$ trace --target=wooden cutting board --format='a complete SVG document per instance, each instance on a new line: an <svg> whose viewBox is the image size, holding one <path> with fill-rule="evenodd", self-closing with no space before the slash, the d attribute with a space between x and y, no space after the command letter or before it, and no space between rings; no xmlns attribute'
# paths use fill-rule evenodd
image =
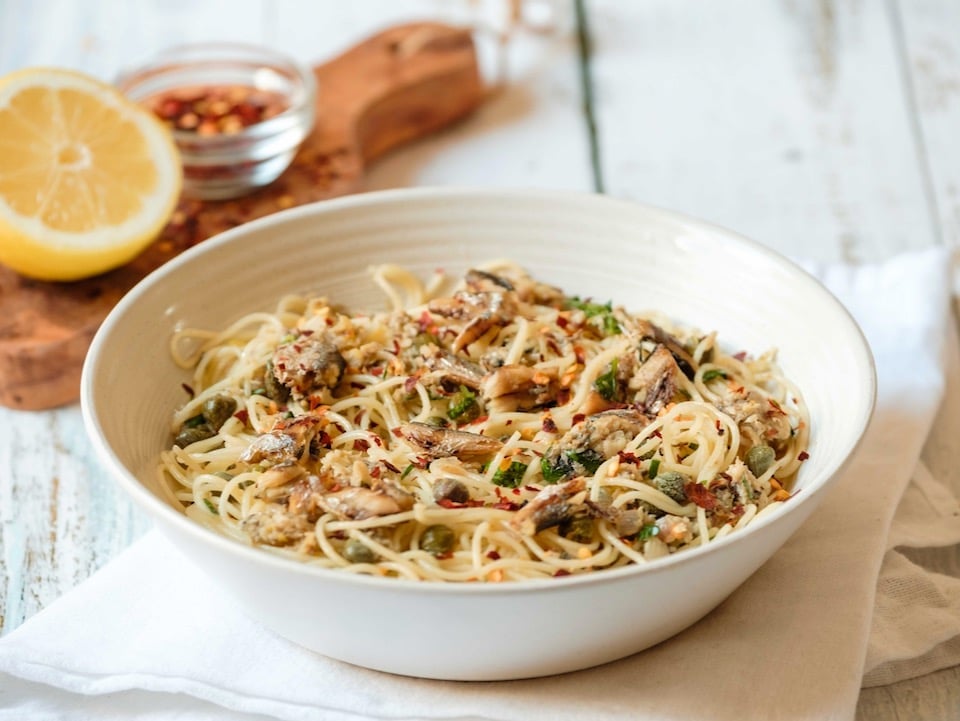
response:
<svg viewBox="0 0 960 721"><path fill-rule="evenodd" d="M375 158L398 145L424 136L462 118L480 105L485 96L470 31L433 23L419 23L389 28L315 69L318 87L316 125L288 170L273 184L249 196L229 201L202 201L182 199L166 230L146 251L128 265L98 277L71 283L51 283L26 279L0 266L0 404L18 409L37 410L69 403L78 398L82 362L98 326L120 298L144 276L187 248L215 234L255 218L292 206L351 193L360 188L365 167Z"/></svg>

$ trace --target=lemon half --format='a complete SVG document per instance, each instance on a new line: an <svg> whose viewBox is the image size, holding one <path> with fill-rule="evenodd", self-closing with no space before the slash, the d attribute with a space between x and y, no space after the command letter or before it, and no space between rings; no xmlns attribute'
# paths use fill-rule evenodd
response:
<svg viewBox="0 0 960 721"><path fill-rule="evenodd" d="M31 67L0 78L0 261L23 275L46 280L72 280L99 274L132 260L159 234L173 211L182 186L179 156L168 130L157 119L106 83L69 70Z"/></svg>

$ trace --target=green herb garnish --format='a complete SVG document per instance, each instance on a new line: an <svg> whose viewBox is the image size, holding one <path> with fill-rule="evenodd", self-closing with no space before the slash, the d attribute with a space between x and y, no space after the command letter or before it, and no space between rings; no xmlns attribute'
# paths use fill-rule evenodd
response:
<svg viewBox="0 0 960 721"><path fill-rule="evenodd" d="M545 483L554 484L564 479L571 469L568 464L566 468L562 456L555 465L552 465L546 457L542 457L540 463L542 476Z"/></svg>
<svg viewBox="0 0 960 721"><path fill-rule="evenodd" d="M605 304L594 303L587 300L583 300L577 296L573 296L567 299L567 305L569 308L582 310L588 318L612 312L612 301L609 301Z"/></svg>
<svg viewBox="0 0 960 721"><path fill-rule="evenodd" d="M208 498L204 498L203 501L205 505L209 512L216 515L220 513L216 505L213 504Z"/></svg>
<svg viewBox="0 0 960 721"><path fill-rule="evenodd" d="M650 463L648 470L648 476L651 480L656 477L659 469L660 463L659 459L653 459Z"/></svg>
<svg viewBox="0 0 960 721"><path fill-rule="evenodd" d="M645 541L655 537L659 534L659 527L654 524L648 524L643 526L636 536L637 541Z"/></svg>
<svg viewBox="0 0 960 721"><path fill-rule="evenodd" d="M618 400L619 393L619 389L616 376L618 367L618 359L614 358L611 362L610 369L596 378L594 382L594 387L603 399L607 401L613 401Z"/></svg>
<svg viewBox="0 0 960 721"><path fill-rule="evenodd" d="M498 469L491 481L496 485L504 487L515 488L520 485L528 465L518 461L512 461L507 469Z"/></svg>
<svg viewBox="0 0 960 721"><path fill-rule="evenodd" d="M702 381L706 383L717 378L727 378L727 374L724 370L713 368L715 369L710 369L704 372L702 377Z"/></svg>
<svg viewBox="0 0 960 721"><path fill-rule="evenodd" d="M603 327L604 331L607 336L621 334L622 329L619 323L612 313L609 313L603 316Z"/></svg>
<svg viewBox="0 0 960 721"><path fill-rule="evenodd" d="M568 308L574 309L578 309L584 312L587 318L601 317L601 328L607 336L621 333L622 329L619 323L613 315L612 301L603 304L595 303L574 296L567 299L566 304Z"/></svg>
<svg viewBox="0 0 960 721"><path fill-rule="evenodd" d="M461 384L459 391L451 397L447 415L452 420L462 420L466 421L476 419L479 415L480 407L477 401L477 394Z"/></svg>
<svg viewBox="0 0 960 721"><path fill-rule="evenodd" d="M590 449L582 451L567 451L566 455L573 461L584 467L591 474L595 473L605 459L597 452Z"/></svg>
<svg viewBox="0 0 960 721"><path fill-rule="evenodd" d="M414 468L414 464L410 463L412 464L408 464L401 474L400 479L401 481L406 478L406 477Z"/></svg>

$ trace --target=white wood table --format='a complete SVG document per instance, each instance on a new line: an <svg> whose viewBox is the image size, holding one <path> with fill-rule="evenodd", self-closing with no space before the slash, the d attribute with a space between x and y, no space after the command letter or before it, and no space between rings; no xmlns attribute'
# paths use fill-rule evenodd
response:
<svg viewBox="0 0 960 721"><path fill-rule="evenodd" d="M955 0L726 0L532 0L526 9L531 25L549 17L549 32L520 31L508 48L508 82L473 118L446 133L383 158L368 177L367 189L436 184L542 187L600 191L678 210L728 226L792 256L825 260L866 261L929 245L960 245L960 3ZM307 0L127 0L0 0L0 73L36 64L67 66L112 80L123 67L173 43L208 40L250 41L281 48L306 62L320 61L386 24L406 20L497 23L507 9L502 0L366 0L350 3ZM0 630L9 631L93 573L146 530L149 522L118 493L88 447L78 406L34 413L0 409ZM960 672L956 668L861 694L858 719L960 719ZM960 575L960 548L925 559L948 573Z"/></svg>

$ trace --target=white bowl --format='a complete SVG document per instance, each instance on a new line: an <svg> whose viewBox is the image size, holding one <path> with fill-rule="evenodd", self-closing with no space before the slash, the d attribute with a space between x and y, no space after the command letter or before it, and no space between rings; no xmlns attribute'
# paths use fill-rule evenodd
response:
<svg viewBox="0 0 960 721"><path fill-rule="evenodd" d="M130 496L147 510L167 537L210 577L230 591L251 616L283 636L326 655L365 667L420 677L471 680L515 679L570 671L625 657L666 639L704 616L763 564L810 515L859 442L873 409L876 376L867 343L849 314L816 280L778 255L731 232L669 212L600 196L546 192L416 189L359 195L290 210L231 230L188 251L149 276L120 302L95 337L83 371L82 402L88 432L102 460ZM381 294L367 277L368 265L393 261L426 275L438 266L457 273L478 262L505 257L518 261L538 278L584 296L608 299L634 310L658 309L681 323L719 332L721 343L730 350L778 348L782 369L802 390L812 417L810 456L798 474L797 493L781 510L709 545L648 563L581 576L497 584L438 584L359 576L305 566L246 546L200 527L162 500L156 477L157 455L170 443L169 416L182 399L185 375L170 359L168 339L177 324L219 329L246 312L272 309L280 296L293 290L316 290L352 307L381 308ZM669 604L642 600L670 598Z"/></svg>

